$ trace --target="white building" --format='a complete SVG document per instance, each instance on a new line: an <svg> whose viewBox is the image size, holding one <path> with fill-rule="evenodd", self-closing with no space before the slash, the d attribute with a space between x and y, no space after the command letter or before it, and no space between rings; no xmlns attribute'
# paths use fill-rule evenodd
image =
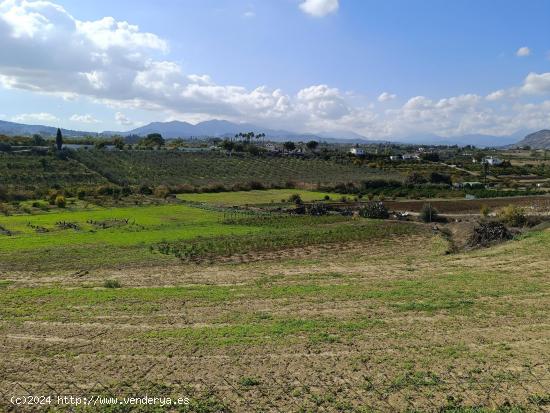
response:
<svg viewBox="0 0 550 413"><path fill-rule="evenodd" d="M366 154L364 149L363 148L359 148L355 147L350 149L350 153L356 156L364 156Z"/></svg>
<svg viewBox="0 0 550 413"><path fill-rule="evenodd" d="M504 161L500 159L495 157L489 156L490 157L485 157L482 162L492 166L497 166L502 164L503 162Z"/></svg>

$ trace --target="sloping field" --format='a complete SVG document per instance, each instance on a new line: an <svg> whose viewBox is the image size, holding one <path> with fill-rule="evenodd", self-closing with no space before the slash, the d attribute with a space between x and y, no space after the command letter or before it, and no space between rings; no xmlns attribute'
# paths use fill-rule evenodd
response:
<svg viewBox="0 0 550 413"><path fill-rule="evenodd" d="M238 255L235 260L204 265L155 260L163 255L149 252L152 262L133 265L122 259L123 244L110 244L118 252L103 264L82 269L77 261L70 259L58 268L13 271L5 266L0 270L0 395L122 395L189 397L191 404L170 409L143 407L140 411L248 412L253 411L291 412L440 411L452 412L541 411L549 404L550 327L547 316L550 310L550 231L536 232L494 248L459 254L447 254L447 242L421 225L400 233L372 232L378 236L326 244L314 244L261 252L263 260L252 259L255 251ZM153 231L172 219L183 235L187 224L215 228L216 213L178 206L164 206L175 210L147 210L143 217L134 211L135 220ZM135 411L125 407L77 406L69 411ZM91 213L97 221L115 217L114 210L78 213L80 223ZM24 234L23 217L9 217L1 225L12 225ZM44 264L60 259L37 246ZM3 256L15 260L28 246ZM105 280L116 280L121 288L106 288ZM94 250L94 244L84 243L78 248ZM117 217L127 217L132 211L119 211ZM369 227L388 224L373 220ZM3 407L15 410L2 398Z"/></svg>
<svg viewBox="0 0 550 413"><path fill-rule="evenodd" d="M62 186L82 186L102 184L108 182L105 178L93 170L74 160L61 160L52 155L26 154L12 154L0 152L0 186L6 186L23 189L28 189L45 186L51 188L57 185Z"/></svg>
<svg viewBox="0 0 550 413"><path fill-rule="evenodd" d="M400 179L398 174L391 175L386 172L364 166L359 166L315 159L283 158L267 158L247 156L229 156L218 153L183 153L171 151L77 151L72 155L80 162L118 184L179 185L185 184L201 186L215 184L231 185L256 181L268 185L284 185L288 181L313 184L358 181L366 179L387 178Z"/></svg>

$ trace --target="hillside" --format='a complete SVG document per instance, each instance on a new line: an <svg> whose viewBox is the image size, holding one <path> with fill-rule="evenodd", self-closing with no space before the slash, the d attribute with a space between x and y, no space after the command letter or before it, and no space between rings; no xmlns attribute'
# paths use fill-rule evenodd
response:
<svg viewBox="0 0 550 413"><path fill-rule="evenodd" d="M253 181L268 187L275 186L285 186L289 181L313 185L318 183L331 184L372 179L400 179L399 173L390 173L377 169L316 159L278 158L265 158L246 156L236 156L228 157L224 154L212 153L184 153L173 151L130 151L109 152L101 151L74 151L68 159L62 160L51 154L8 153L0 153L0 186L20 190L30 190L49 188L56 186L67 189L101 185L109 182L120 185L185 185L201 187L220 185L228 187L247 185Z"/></svg>
<svg viewBox="0 0 550 413"><path fill-rule="evenodd" d="M12 122L4 121L0 120L0 134L9 135L14 135L29 136L35 134L39 134L45 137L51 136L55 136L57 131L56 127L41 125L31 125ZM70 130L61 128L61 130L64 136L74 137L93 136L97 135L97 133L91 132Z"/></svg>
<svg viewBox="0 0 550 413"><path fill-rule="evenodd" d="M78 151L73 154L75 159L107 178L114 183L136 185L142 184L153 185L186 185L199 186L218 185L231 186L239 184L246 184L252 181L259 182L266 186L285 185L288 181L311 184L324 183L336 183L381 178L399 178L398 174L389 174L381 170L349 164L341 164L330 161L315 159L277 158L263 158L247 156L235 156L229 157L224 154L210 153L182 153L171 151L138 151L128 152Z"/></svg>
<svg viewBox="0 0 550 413"><path fill-rule="evenodd" d="M550 130L541 130L536 132L535 132L528 135L523 139L515 144L514 146L518 146L520 147L525 146L529 146L534 149L550 149Z"/></svg>

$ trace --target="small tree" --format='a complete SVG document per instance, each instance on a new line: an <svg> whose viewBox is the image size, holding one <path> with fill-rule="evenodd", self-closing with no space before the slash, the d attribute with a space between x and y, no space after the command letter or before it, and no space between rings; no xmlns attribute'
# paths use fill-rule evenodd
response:
<svg viewBox="0 0 550 413"><path fill-rule="evenodd" d="M438 218L438 212L435 208L430 205L432 204L424 204L420 212L419 216L422 221L428 223L436 221Z"/></svg>
<svg viewBox="0 0 550 413"><path fill-rule="evenodd" d="M317 141L313 140L312 140L308 142L307 142L306 146L309 150L313 151L318 147L319 143Z"/></svg>
<svg viewBox="0 0 550 413"><path fill-rule="evenodd" d="M46 142L44 138L40 135L38 134L34 134L32 138L33 138L32 143L36 146L42 146L46 144Z"/></svg>
<svg viewBox="0 0 550 413"><path fill-rule="evenodd" d="M150 148L155 147L159 148L163 146L165 143L165 141L161 134L157 133L152 133L147 135L147 137L141 140L140 140L139 144L146 147Z"/></svg>
<svg viewBox="0 0 550 413"><path fill-rule="evenodd" d="M62 195L57 195L55 199L55 203L58 208L65 208L66 204L66 200L64 196Z"/></svg>
<svg viewBox="0 0 550 413"><path fill-rule="evenodd" d="M60 128L57 128L56 139L56 144L57 150L61 151L63 144L63 137Z"/></svg>
<svg viewBox="0 0 550 413"><path fill-rule="evenodd" d="M124 149L124 145L125 143L123 138L121 137L116 137L113 139L113 143L115 147L119 150L123 150Z"/></svg>
<svg viewBox="0 0 550 413"><path fill-rule="evenodd" d="M288 201L291 202L296 203L294 204L299 205L303 204L303 202L300 195L298 194L294 194L289 197Z"/></svg>
<svg viewBox="0 0 550 413"><path fill-rule="evenodd" d="M291 141L286 141L288 142L284 142L283 147L288 151L292 151L296 149L296 147L295 143Z"/></svg>

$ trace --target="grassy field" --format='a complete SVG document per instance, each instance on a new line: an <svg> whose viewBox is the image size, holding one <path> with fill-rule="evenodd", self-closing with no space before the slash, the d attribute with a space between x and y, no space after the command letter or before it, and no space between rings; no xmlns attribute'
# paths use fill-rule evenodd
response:
<svg viewBox="0 0 550 413"><path fill-rule="evenodd" d="M545 411L550 403L550 339L548 317L550 309L550 230L533 232L492 248L449 255L447 240L424 225L337 217L243 218L224 221L223 213L177 204L105 209L97 207L0 218L0 225L14 232L12 236L0 235L0 394L72 394L189 396L192 404L171 409L142 409L136 411L227 412L267 411L272 412L433 412L460 413ZM210 248L246 236L230 254L209 263L184 261L148 248L164 240L171 244L202 243ZM131 409L81 406L71 411L127 412ZM235 202L222 193L209 196L212 203ZM76 223L80 229L60 229L57 221ZM273 248L257 248L260 240L275 243ZM37 232L28 222L51 232ZM263 203L270 196L254 198Z"/></svg>
<svg viewBox="0 0 550 413"><path fill-rule="evenodd" d="M261 190L243 191L220 193L204 193L182 194L178 195L179 199L187 201L207 203L227 206L253 204L265 204L285 202L294 194L298 194L304 202L308 202L322 200L327 196L333 200L339 199L341 195L337 194L314 191L291 189L278 189L274 190Z"/></svg>

